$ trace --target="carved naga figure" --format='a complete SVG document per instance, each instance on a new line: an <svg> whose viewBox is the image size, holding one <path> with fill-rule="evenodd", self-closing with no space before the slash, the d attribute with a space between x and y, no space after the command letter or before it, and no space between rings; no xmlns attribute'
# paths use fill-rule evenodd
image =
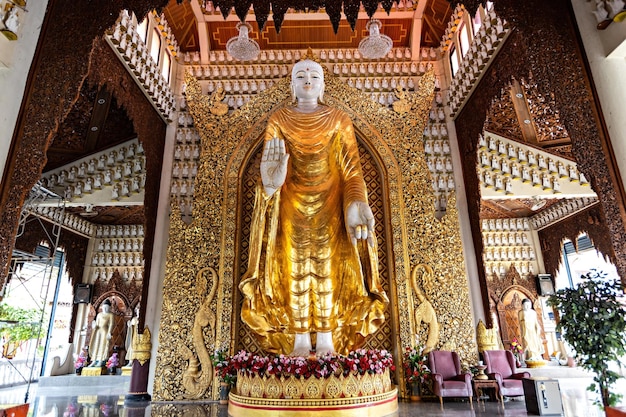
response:
<svg viewBox="0 0 626 417"><path fill-rule="evenodd" d="M182 383L186 391L185 397L189 399L198 399L202 397L213 381L214 371L211 358L204 341L204 334L203 329L208 326L214 333L215 329L216 318L214 313L210 308L217 289L217 274L213 268L208 267L200 270L197 275L196 284L197 291L199 295L206 293L206 289L208 284L206 274L210 274L211 289L200 306L195 316L192 334L193 346L197 355L190 349L186 345L181 347L181 354L188 362L187 368L183 373Z"/></svg>
<svg viewBox="0 0 626 417"><path fill-rule="evenodd" d="M415 308L415 333L418 337L423 323L428 324L428 334L427 339L424 345L424 353L427 353L435 349L439 341L439 325L435 310L430 302L419 287L418 282L418 275L422 276L422 280L426 286L432 285L433 275L433 270L429 265L423 264L418 264L413 269L411 275L411 284L420 305Z"/></svg>

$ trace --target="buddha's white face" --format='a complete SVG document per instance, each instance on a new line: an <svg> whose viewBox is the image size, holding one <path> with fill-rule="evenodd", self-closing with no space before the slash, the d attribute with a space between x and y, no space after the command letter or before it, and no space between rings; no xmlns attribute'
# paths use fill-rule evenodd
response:
<svg viewBox="0 0 626 417"><path fill-rule="evenodd" d="M292 80L293 88L296 98L307 100L317 99L323 90L324 82L323 74L322 74L316 69L308 69L298 70Z"/></svg>

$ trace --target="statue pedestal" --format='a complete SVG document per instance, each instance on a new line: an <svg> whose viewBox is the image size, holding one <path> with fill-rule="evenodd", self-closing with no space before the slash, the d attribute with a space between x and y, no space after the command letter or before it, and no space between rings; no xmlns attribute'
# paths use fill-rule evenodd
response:
<svg viewBox="0 0 626 417"><path fill-rule="evenodd" d="M277 399L244 397L231 392L229 398L228 415L234 417L248 417L252 415L259 417L274 417L278 415L298 416L307 417L313 415L317 417L361 417L365 415L369 417L379 417L391 415L398 410L397 389L385 393L370 396L330 399Z"/></svg>
<svg viewBox="0 0 626 417"><path fill-rule="evenodd" d="M84 367L81 372L81 376L94 376L107 375L108 373L106 368L104 367Z"/></svg>
<svg viewBox="0 0 626 417"><path fill-rule="evenodd" d="M312 415L326 417L380 417L390 415L398 410L397 389L392 387L388 368L381 374L366 374L331 375L325 378L305 377L267 375L261 376L239 371L235 389L230 392L228 414L232 417L248 417L252 415L256 417L274 417L278 415L307 417Z"/></svg>

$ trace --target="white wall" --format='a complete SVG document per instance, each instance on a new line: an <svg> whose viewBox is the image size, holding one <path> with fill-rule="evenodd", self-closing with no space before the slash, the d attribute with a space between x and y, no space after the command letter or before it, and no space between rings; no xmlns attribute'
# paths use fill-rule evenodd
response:
<svg viewBox="0 0 626 417"><path fill-rule="evenodd" d="M4 36L0 34L0 172L4 172L6 160L23 96L26 82L45 14L48 0L32 0L27 3L27 12L19 10L20 24L17 31L18 39L14 41L10 41ZM4 7L6 1L0 1L0 6Z"/></svg>
<svg viewBox="0 0 626 417"><path fill-rule="evenodd" d="M598 31L596 19L592 14L593 3L585 0L572 0L573 7L591 69L594 82L600 99L602 111L608 128L610 138L623 183L626 183L626 119L625 115L626 103L626 21L611 23L607 29Z"/></svg>

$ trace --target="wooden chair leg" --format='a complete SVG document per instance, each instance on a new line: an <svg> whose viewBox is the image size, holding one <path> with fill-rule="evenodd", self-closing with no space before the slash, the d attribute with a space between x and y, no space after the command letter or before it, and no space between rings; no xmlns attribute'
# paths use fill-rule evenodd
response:
<svg viewBox="0 0 626 417"><path fill-rule="evenodd" d="M439 397L440 401L440 409L443 410L443 397L441 396Z"/></svg>
<svg viewBox="0 0 626 417"><path fill-rule="evenodd" d="M470 409L473 410L473 403L472 396L469 397L470 405Z"/></svg>

